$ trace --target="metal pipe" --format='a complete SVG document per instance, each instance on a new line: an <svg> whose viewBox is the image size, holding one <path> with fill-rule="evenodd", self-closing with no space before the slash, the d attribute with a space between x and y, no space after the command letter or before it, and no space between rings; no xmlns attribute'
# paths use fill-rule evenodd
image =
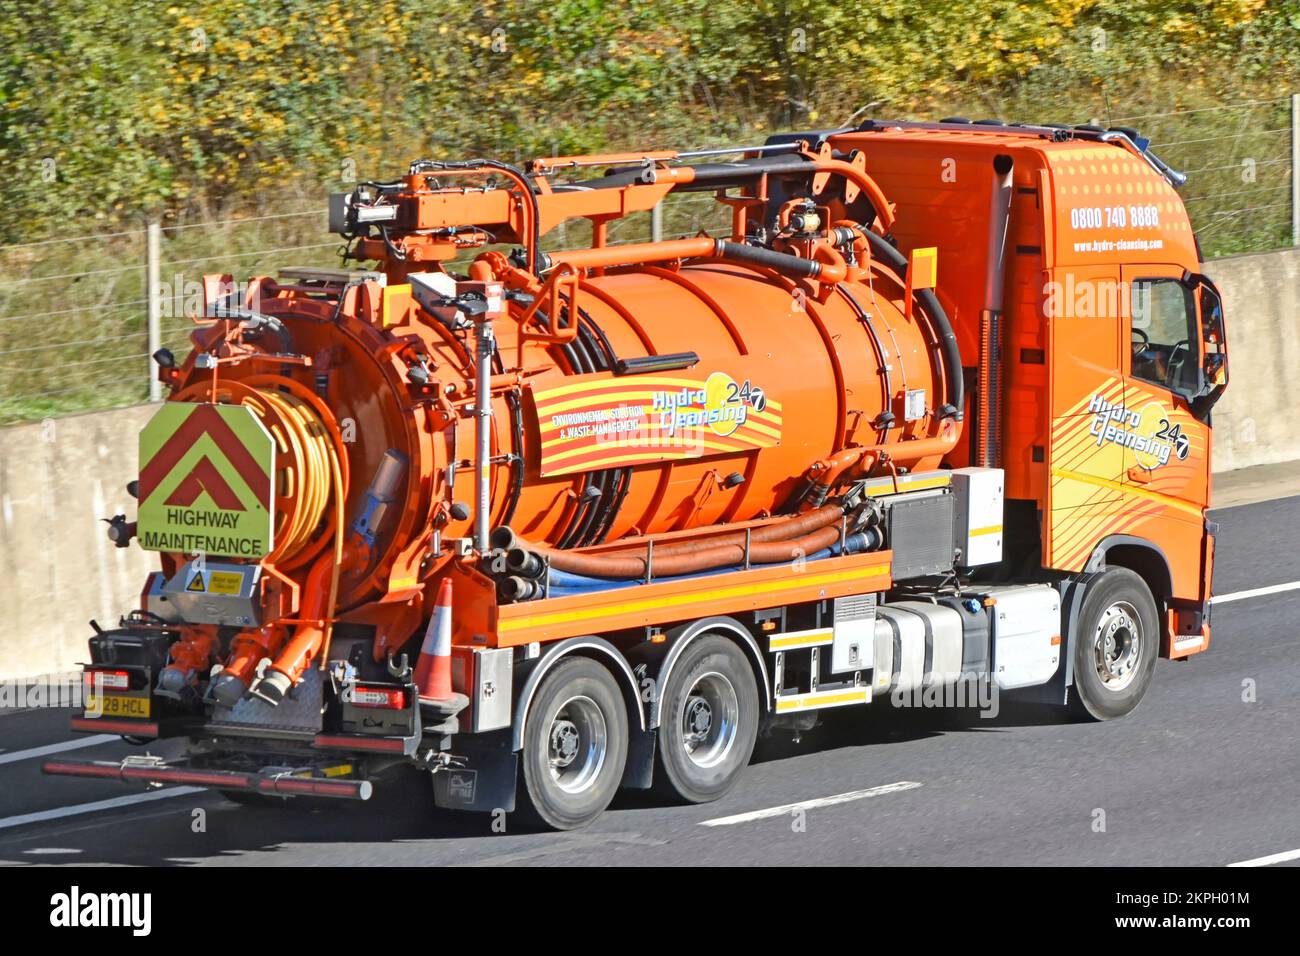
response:
<svg viewBox="0 0 1300 956"><path fill-rule="evenodd" d="M1000 154L994 158L986 255L984 306L980 319L979 394L979 416L977 440L977 462L984 467L996 467L1001 461L1002 322L1005 282L1006 252L1012 191L1013 159L1008 155Z"/></svg>
<svg viewBox="0 0 1300 956"><path fill-rule="evenodd" d="M476 430L475 490L476 502L474 521L474 546L481 552L487 552L489 544L491 496L490 482L492 418L491 389L491 360L496 348L494 332L490 319L476 323L476 389L474 411Z"/></svg>
<svg viewBox="0 0 1300 956"><path fill-rule="evenodd" d="M775 542L801 537L835 522L843 515L840 504L828 504L817 509L754 528L696 539L655 544L657 558L697 553L701 551L727 546ZM491 547L507 551L506 567L509 572L527 577L538 577L545 571L545 562L534 552L544 550L524 540L509 528L500 527L491 532L490 541ZM647 542L642 541L603 550L592 555L620 558L631 555L638 557L646 552Z"/></svg>
<svg viewBox="0 0 1300 956"><path fill-rule="evenodd" d="M561 572L551 571L553 582L543 595L535 589L521 588L523 592L533 595L529 600L543 597L564 597L605 590L622 589L641 586L644 582L637 579L598 578ZM870 528L860 532L848 535L843 542L837 540L827 547L792 560L817 561L825 558L876 550L881 544L883 539L878 529ZM750 570L746 567L726 566L710 569L693 574L656 579L656 583L672 582L735 572L739 570Z"/></svg>
<svg viewBox="0 0 1300 956"><path fill-rule="evenodd" d="M312 796L362 800L370 799L373 787L369 780L329 779L296 776L289 774L272 774L179 767L158 767L117 763L65 760L50 760L42 764L42 773L52 775L97 778L159 785L174 784L256 792L284 796Z"/></svg>
<svg viewBox="0 0 1300 956"><path fill-rule="evenodd" d="M1300 246L1300 93L1292 93L1291 98L1291 129L1290 133L1291 147L1291 193L1292 215L1292 246Z"/></svg>
<svg viewBox="0 0 1300 956"><path fill-rule="evenodd" d="M720 546L666 556L657 555L651 540L644 555L618 555L590 554L552 550L540 545L527 545L527 549L547 558L553 569L592 577L649 579L652 571L661 578L689 574L742 563L745 557L744 543ZM753 564L769 564L786 562L830 546L839 540L839 530L834 523L796 539L753 544L748 550Z"/></svg>
<svg viewBox="0 0 1300 956"><path fill-rule="evenodd" d="M787 143L770 143L758 146L731 147L703 149L679 153L677 159L695 158L746 153L758 153L769 154L796 151L799 147L799 142L789 142Z"/></svg>
<svg viewBox="0 0 1300 956"><path fill-rule="evenodd" d="M707 237L695 237L656 243L638 243L559 252L551 255L556 265L565 264L578 269L606 268L683 259L714 259L762 266L796 278L810 278L830 284L844 281L847 276L847 267L841 262L810 259L732 241Z"/></svg>

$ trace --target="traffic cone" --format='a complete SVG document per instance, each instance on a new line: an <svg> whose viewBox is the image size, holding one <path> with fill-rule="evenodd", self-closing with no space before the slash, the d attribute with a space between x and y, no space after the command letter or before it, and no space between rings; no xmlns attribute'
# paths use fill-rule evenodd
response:
<svg viewBox="0 0 1300 956"><path fill-rule="evenodd" d="M441 583L433 614L428 625L415 671L415 680L422 701L444 701L454 696L451 684L451 645L452 583L450 578L445 578Z"/></svg>

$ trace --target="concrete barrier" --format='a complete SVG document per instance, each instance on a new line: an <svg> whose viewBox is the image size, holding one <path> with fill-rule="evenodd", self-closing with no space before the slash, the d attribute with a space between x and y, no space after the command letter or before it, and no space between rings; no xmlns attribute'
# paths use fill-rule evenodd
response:
<svg viewBox="0 0 1300 956"><path fill-rule="evenodd" d="M154 557L136 546L117 550L107 539L99 519L122 513L134 518L134 505L124 488L136 475L136 436L156 406L145 406L72 416L0 430L0 680L68 670L87 656L88 619L114 624L121 613L135 605L146 574L154 566ZM1214 413L1215 438L1213 466L1216 472L1300 459L1300 432L1289 392L1300 369L1300 249L1216 260L1206 267L1224 294L1230 349L1231 386Z"/></svg>
<svg viewBox="0 0 1300 956"><path fill-rule="evenodd" d="M1212 468L1219 472L1300 459L1300 429L1294 404L1296 382L1300 375L1300 249L1230 257L1206 263L1206 270L1223 294L1229 349L1230 386L1213 412L1214 440Z"/></svg>
<svg viewBox="0 0 1300 956"><path fill-rule="evenodd" d="M134 546L120 550L107 539L102 519L122 512L134 520L134 503L124 488L137 472L137 435L157 406L144 406L82 414L0 429L0 680L69 670L88 658L89 619L94 618L107 626L115 624L121 614L137 604L144 578L155 562L154 555Z"/></svg>

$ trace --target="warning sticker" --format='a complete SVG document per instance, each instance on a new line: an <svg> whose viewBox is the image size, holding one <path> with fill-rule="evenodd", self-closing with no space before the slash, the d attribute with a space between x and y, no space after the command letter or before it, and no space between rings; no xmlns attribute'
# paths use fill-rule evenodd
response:
<svg viewBox="0 0 1300 956"><path fill-rule="evenodd" d="M532 393L541 441L540 464L543 476L568 474L663 461L684 460L778 445L782 434L782 405L767 394L760 382L735 379L724 372L714 372L703 379L674 376L643 375L629 380L591 379L538 389Z"/></svg>
<svg viewBox="0 0 1300 956"><path fill-rule="evenodd" d="M190 579L185 588L186 592L231 595L241 595L244 578L241 572L213 571L206 575L203 571L197 571Z"/></svg>
<svg viewBox="0 0 1300 956"><path fill-rule="evenodd" d="M272 437L249 407L234 405L166 403L141 432L138 525L139 542L145 549L257 559L266 556L273 547L273 490L275 447ZM185 586L187 591L238 593L240 581L233 584L234 591L219 590L218 577L241 577L237 574L214 573L209 582L199 573ZM219 587L230 588L232 583L225 581Z"/></svg>
<svg viewBox="0 0 1300 956"><path fill-rule="evenodd" d="M218 594L236 595L241 592L243 580L243 574L235 572L215 572L211 572L208 588L209 593Z"/></svg>

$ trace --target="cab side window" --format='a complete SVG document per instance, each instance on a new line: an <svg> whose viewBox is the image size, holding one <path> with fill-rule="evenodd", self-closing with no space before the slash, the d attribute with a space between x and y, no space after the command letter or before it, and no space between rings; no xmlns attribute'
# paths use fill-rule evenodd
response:
<svg viewBox="0 0 1300 956"><path fill-rule="evenodd" d="M1197 325L1194 293L1176 278L1135 279L1132 289L1131 307L1132 355L1131 371L1134 377L1186 394L1194 392L1197 386L1199 330Z"/></svg>

